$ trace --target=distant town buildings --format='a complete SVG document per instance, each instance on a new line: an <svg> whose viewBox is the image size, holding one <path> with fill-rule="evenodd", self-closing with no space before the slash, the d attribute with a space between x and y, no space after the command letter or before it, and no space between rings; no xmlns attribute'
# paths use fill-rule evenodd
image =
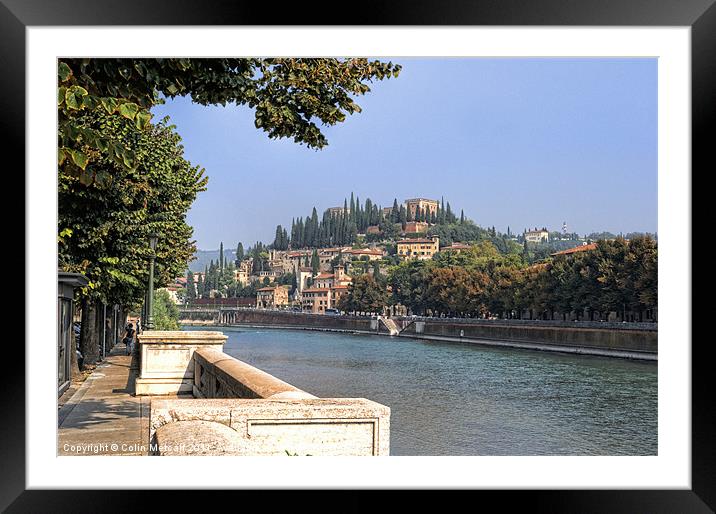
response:
<svg viewBox="0 0 716 514"><path fill-rule="evenodd" d="M275 308L288 305L289 302L288 297L288 288L285 286L274 286L272 287L265 287L257 290L256 305L257 308Z"/></svg>
<svg viewBox="0 0 716 514"><path fill-rule="evenodd" d="M413 259L424 260L431 259L433 255L439 251L439 239L436 235L431 238L409 239L401 240L397 242L397 254L404 259Z"/></svg>
<svg viewBox="0 0 716 514"><path fill-rule="evenodd" d="M546 228L543 227L544 228L540 229L535 228L534 230L525 231L524 234L525 241L535 243L549 242L549 233Z"/></svg>
<svg viewBox="0 0 716 514"><path fill-rule="evenodd" d="M409 199L405 200L406 209L410 218L415 218L416 211L419 207L421 213L430 212L431 215L436 215L438 210L439 202L436 200L427 199L423 198L416 198L414 199Z"/></svg>
<svg viewBox="0 0 716 514"><path fill-rule="evenodd" d="M426 232L431 224L424 222L410 221L412 222L406 222L404 232L407 233L419 233Z"/></svg>

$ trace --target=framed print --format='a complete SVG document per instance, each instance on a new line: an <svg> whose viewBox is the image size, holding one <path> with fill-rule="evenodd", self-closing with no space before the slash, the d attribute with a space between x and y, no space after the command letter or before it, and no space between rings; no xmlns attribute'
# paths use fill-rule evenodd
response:
<svg viewBox="0 0 716 514"><path fill-rule="evenodd" d="M95 510L129 508L148 493L102 489L165 489L182 502L187 489L466 489L551 512L709 512L716 508L712 411L706 344L692 332L691 223L707 216L691 209L693 171L713 163L706 134L713 124L716 9L710 0L617 2L405 2L375 3L319 21L297 5L284 10L242 3L134 2L103 10L90 1L43 3L0 0L0 51L4 72L2 101L8 154L26 148L26 355L12 358L4 398L2 507L10 512L71 510L78 502L90 502ZM148 293L133 308L98 303L94 324L105 326L98 366L76 393L69 377L78 360L94 356L71 346L73 288L104 287L85 263L95 249L63 262L60 247L80 230L57 214L62 188L112 181L90 165L103 154L132 181L140 160L163 145L170 149L153 164L187 178L182 187L141 201L173 204L150 222L114 234L125 243L135 275L108 256L99 259L135 296L149 279ZM224 438L242 438L242 453L188 455L183 448L103 453L103 413L59 408L56 424L51 411L64 393L69 402L121 402L126 423L114 425L130 443L135 429L154 441L173 440L176 422L230 420L220 426ZM104 58L114 67L130 60L151 87L144 93L115 91L120 103L112 105L104 70L85 62ZM157 127L153 142L98 136L112 120L89 118L73 133L82 106L116 112L128 131ZM159 312L152 308L188 284L178 311L183 330L152 339ZM289 422L267 406L242 419L236 404L217 415L221 400L244 398L268 400L274 395L296 409ZM215 173L221 193L193 205L194 196L206 189L199 167L242 168L233 182ZM571 220L522 230L522 219L551 216L549 193L560 199ZM340 73L339 87L297 95L303 75ZM181 68L178 85L193 92L193 102L153 75L166 61ZM101 212L110 195L81 193L63 208ZM379 459L333 456L316 435ZM246 451L276 433L280 461ZM250 114L243 145L231 143L238 130L232 102ZM244 75L215 90L200 81L244 67ZM581 297L545 283L548 272L584 292ZM186 392L207 406L202 418L180 401ZM54 176L54 163L72 168L70 185ZM81 440L97 442L100 455L80 454ZM207 323L227 327L221 340L210 340ZM560 337L587 338L588 344L559 346ZM162 237L184 238L171 256ZM243 244L221 239L239 225ZM155 278L181 278L155 293ZM285 354L305 351L301 371ZM49 291L60 271L60 306ZM235 378L244 364L258 385ZM103 383L122 400L92 393ZM160 405L140 395L175 394ZM381 333L393 353L383 353L374 339ZM72 416L76 418L73 433L56 429ZM485 99L480 111L466 107L475 95ZM498 391L519 384L518 400ZM656 239L662 242L662 265L656 265ZM259 330L235 335L232 324ZM430 287L409 289L417 275ZM73 147L78 136L98 146ZM617 258L627 263L615 272L608 265ZM226 370L215 362L242 358ZM75 83L80 67L91 81ZM492 342L475 357L479 339ZM195 268L173 263L195 257ZM368 117L373 108L386 110L383 117ZM626 286L640 302L623 299ZM350 380L365 389L340 388ZM118 204L135 193L128 186ZM557 411L565 418L544 424ZM251 470L239 480L233 469ZM480 411L480 419L459 414Z"/></svg>

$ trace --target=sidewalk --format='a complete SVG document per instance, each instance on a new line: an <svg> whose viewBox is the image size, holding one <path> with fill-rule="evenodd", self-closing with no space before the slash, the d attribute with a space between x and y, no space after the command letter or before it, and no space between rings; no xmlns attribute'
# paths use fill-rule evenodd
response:
<svg viewBox="0 0 716 514"><path fill-rule="evenodd" d="M134 397L134 382L137 373L136 369L132 369L132 357L126 355L126 348L124 344L118 344L111 351L107 357L84 382L74 395L58 410L58 455L146 455L148 443L149 399L145 397Z"/></svg>

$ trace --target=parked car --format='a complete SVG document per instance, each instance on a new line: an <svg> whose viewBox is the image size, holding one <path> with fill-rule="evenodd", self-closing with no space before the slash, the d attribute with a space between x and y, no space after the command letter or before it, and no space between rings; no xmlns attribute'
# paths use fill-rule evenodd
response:
<svg viewBox="0 0 716 514"><path fill-rule="evenodd" d="M331 308L327 308L325 311L325 314L330 315L340 315L340 311L336 310L338 309Z"/></svg>

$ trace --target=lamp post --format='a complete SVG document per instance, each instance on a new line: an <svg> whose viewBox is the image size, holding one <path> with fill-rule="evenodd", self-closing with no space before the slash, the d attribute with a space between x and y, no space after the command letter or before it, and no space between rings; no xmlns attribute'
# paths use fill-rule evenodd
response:
<svg viewBox="0 0 716 514"><path fill-rule="evenodd" d="M147 303L146 308L147 321L145 325L148 330L154 330L153 303L154 273L155 250L158 239L158 234L152 232L149 236L149 242L152 253L150 263L150 269L148 285Z"/></svg>

